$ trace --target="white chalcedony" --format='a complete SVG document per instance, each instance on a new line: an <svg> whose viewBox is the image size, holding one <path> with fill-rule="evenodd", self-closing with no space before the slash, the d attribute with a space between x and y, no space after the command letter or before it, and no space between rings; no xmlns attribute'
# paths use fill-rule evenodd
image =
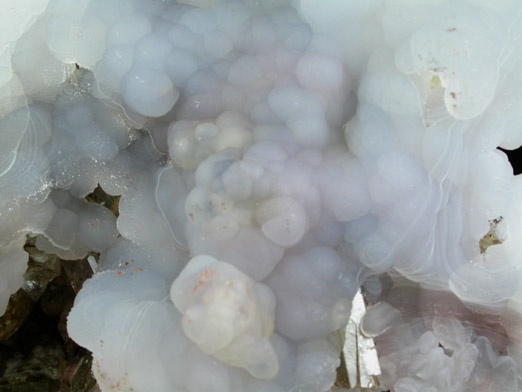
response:
<svg viewBox="0 0 522 392"><path fill-rule="evenodd" d="M302 206L296 201L290 198L284 197L280 197L267 200L256 210L256 218L261 227L261 230L266 237L277 244L286 247L291 247L297 244L302 238L308 228L307 217L306 213Z"/></svg>
<svg viewBox="0 0 522 392"><path fill-rule="evenodd" d="M219 392L328 392L334 383L341 351L331 335L346 326L352 310L352 300L361 285L372 303L358 331L375 339L383 371L382 388L399 391L519 390L521 347L522 184L503 149L517 149L522 143L522 3L517 0L183 0L2 0L0 7L0 312L4 312L10 296L21 287L27 261L26 242L65 260L88 259L96 272L78 295L68 323L69 336L93 353L93 370L102 391Z"/></svg>
<svg viewBox="0 0 522 392"><path fill-rule="evenodd" d="M279 368L277 355L269 340L274 328L275 297L270 288L265 285L254 281L231 265L217 260L210 256L197 256L190 261L173 283L171 289L171 299L183 316L183 329L188 337L204 352L212 355L229 365L244 368L255 377L269 379L277 375Z"/></svg>

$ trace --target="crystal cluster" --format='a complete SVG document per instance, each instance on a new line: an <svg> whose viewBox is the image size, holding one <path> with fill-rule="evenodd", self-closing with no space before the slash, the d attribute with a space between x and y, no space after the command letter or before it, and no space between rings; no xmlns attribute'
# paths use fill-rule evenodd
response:
<svg viewBox="0 0 522 392"><path fill-rule="evenodd" d="M22 248L29 234L39 249L68 261L99 254L98 271L79 292L67 323L70 337L93 353L93 371L102 391L219 392L327 392L335 384L342 346L333 338L349 321L353 299L362 284L369 308L360 325L362 335L374 338L382 370L381 387L398 392L439 391L518 391L521 350L522 183L502 150L522 146L522 4L517 0L177 0L66 0L8 1L0 6L0 136L0 312L21 284L28 257ZM117 217L106 208L83 200L97 187L120 200Z"/></svg>

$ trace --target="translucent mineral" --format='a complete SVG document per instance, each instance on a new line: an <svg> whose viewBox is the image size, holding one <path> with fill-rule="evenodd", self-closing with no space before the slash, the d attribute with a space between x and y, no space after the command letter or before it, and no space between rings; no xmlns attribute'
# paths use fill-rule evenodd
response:
<svg viewBox="0 0 522 392"><path fill-rule="evenodd" d="M522 360L522 185L505 152L522 146L522 2L513 0L5 0L0 3L0 313L4 313L11 295L21 287L29 256L23 248L29 236L39 251L65 259L69 276L75 260L90 260L95 274L82 285L68 318L68 333L74 341L93 353L92 369L101 391L214 392L328 392L347 387L335 381L343 370L356 381L349 386L405 392L518 391ZM108 195L106 204L92 203L95 189Z"/></svg>

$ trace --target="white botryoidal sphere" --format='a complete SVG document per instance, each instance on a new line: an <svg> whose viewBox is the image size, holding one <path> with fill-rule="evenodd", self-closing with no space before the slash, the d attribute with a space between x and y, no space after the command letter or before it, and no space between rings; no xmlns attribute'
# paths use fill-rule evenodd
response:
<svg viewBox="0 0 522 392"><path fill-rule="evenodd" d="M269 379L275 377L279 370L277 355L269 340L274 328L275 297L270 288L261 283L257 283L233 266L209 256L197 256L191 260L173 283L171 289L171 299L183 316L183 329L186 335L204 352L212 355L229 365L244 368L255 377Z"/></svg>

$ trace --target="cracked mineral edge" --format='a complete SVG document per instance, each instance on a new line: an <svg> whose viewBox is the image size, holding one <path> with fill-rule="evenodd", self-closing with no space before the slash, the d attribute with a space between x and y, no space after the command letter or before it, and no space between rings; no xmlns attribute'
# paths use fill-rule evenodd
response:
<svg viewBox="0 0 522 392"><path fill-rule="evenodd" d="M361 390L373 390L379 387L379 376L381 372L377 351L373 339L364 335L361 331L360 325L363 317L366 312L366 307L363 295L360 288L353 300L351 314L349 320L342 337L344 341L342 353L345 368L342 371L346 370L345 385L337 385L347 388L357 388Z"/></svg>

